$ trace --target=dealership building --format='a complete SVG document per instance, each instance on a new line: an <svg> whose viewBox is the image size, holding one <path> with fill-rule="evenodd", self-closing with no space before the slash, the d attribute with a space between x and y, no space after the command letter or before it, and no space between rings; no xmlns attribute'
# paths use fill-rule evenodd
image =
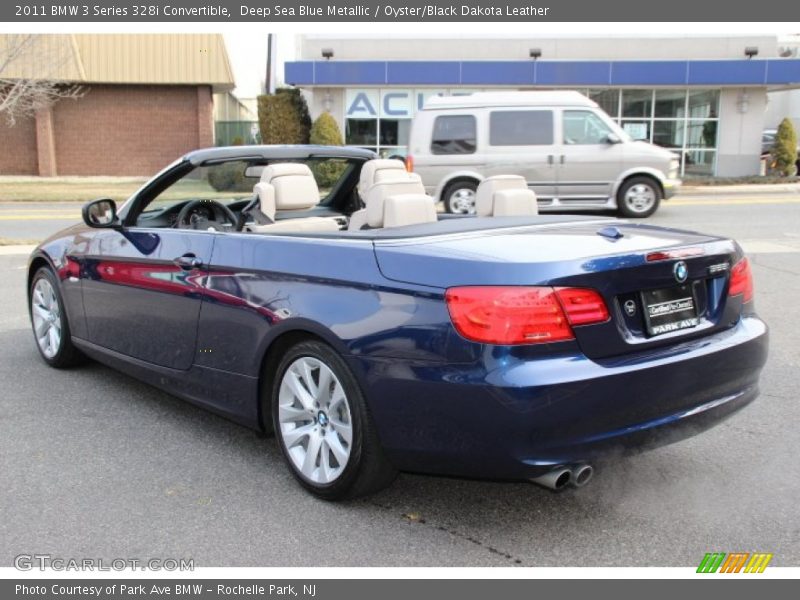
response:
<svg viewBox="0 0 800 600"><path fill-rule="evenodd" d="M370 148L385 156L405 155L412 118L429 97L492 90L571 89L581 91L595 101L635 139L643 139L675 151L681 158L682 175L741 176L759 174L762 130L776 125L768 120L769 93L800 88L800 61L774 36L729 36L488 38L348 37L306 35L297 37L297 60L285 62L284 81L304 90L313 118L327 110L336 118L344 134L346 144Z"/></svg>

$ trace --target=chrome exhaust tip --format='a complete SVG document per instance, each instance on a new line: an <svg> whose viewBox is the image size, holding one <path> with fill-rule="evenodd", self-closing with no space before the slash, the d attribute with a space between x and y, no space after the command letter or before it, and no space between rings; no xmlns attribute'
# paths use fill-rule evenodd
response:
<svg viewBox="0 0 800 600"><path fill-rule="evenodd" d="M572 472L566 468L558 468L538 477L531 478L530 481L549 489L559 491L566 487L570 482L573 476Z"/></svg>
<svg viewBox="0 0 800 600"><path fill-rule="evenodd" d="M570 484L577 488L585 486L590 481L593 476L594 471L593 467L587 464L581 464L573 467L571 473Z"/></svg>

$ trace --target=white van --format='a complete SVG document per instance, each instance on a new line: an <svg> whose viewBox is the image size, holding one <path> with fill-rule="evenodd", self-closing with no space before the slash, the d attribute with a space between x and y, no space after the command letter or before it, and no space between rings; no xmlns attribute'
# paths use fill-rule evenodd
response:
<svg viewBox="0 0 800 600"><path fill-rule="evenodd" d="M523 176L537 196L540 211L591 210L618 210L625 217L647 217L656 211L661 200L673 196L679 188L679 159L674 153L645 142L633 141L595 102L575 91L533 91L529 92L490 92L430 98L412 122L407 167L420 175L427 192L443 202L448 213L474 213L476 187L484 178L499 174L515 174Z"/></svg>

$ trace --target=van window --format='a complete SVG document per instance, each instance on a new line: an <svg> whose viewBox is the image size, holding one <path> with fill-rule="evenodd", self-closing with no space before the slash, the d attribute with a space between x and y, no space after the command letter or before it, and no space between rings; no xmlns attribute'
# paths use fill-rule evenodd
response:
<svg viewBox="0 0 800 600"><path fill-rule="evenodd" d="M476 149L476 118L471 115L455 115L451 116L439 116L435 119L432 138L431 148L432 154L473 154Z"/></svg>
<svg viewBox="0 0 800 600"><path fill-rule="evenodd" d="M608 125L598 116L594 113L590 111L563 111L563 140L565 145L594 145L606 143L608 135L613 132Z"/></svg>
<svg viewBox="0 0 800 600"><path fill-rule="evenodd" d="M496 146L549 145L553 144L553 113L549 110L524 110L522 111L498 111L490 113L490 145Z"/></svg>

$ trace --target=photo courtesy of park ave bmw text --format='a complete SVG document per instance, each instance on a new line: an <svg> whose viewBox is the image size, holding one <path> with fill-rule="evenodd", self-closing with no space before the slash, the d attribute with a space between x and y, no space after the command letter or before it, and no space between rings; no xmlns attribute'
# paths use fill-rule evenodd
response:
<svg viewBox="0 0 800 600"><path fill-rule="evenodd" d="M800 8L773 0L753 4L612 0L404 2L307 0L303 2L97 0L26 2L0 5L0 532L0 597L34 599L165 597L330 600L597 594L673 599L700 584L733 598L800 578L800 428L800 321L794 317L800 298Z"/></svg>

